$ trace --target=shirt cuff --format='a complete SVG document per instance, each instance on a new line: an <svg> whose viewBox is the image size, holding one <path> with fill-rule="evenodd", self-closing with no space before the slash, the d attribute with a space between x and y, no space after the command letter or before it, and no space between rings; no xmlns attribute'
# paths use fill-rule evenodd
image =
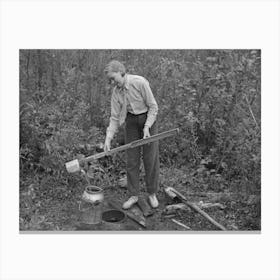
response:
<svg viewBox="0 0 280 280"><path fill-rule="evenodd" d="M147 119L145 123L145 126L148 126L150 129L154 123L156 119L156 116L154 115L149 115L148 113Z"/></svg>
<svg viewBox="0 0 280 280"><path fill-rule="evenodd" d="M107 138L111 140L113 139L115 132L111 130L107 129L106 134L106 138Z"/></svg>

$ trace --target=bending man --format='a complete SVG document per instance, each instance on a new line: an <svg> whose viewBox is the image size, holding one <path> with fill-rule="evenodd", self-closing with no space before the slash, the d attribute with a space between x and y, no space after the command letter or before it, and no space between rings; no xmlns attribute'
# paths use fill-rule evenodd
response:
<svg viewBox="0 0 280 280"><path fill-rule="evenodd" d="M111 100L111 114L109 127L107 129L106 137L104 147L105 152L110 150L111 141L119 126L125 123L125 140L126 144L139 139L148 137L157 133L157 124L156 119L158 111L158 106L149 85L149 82L143 77L136 75L127 74L123 64L115 60L107 64L105 71L107 77L114 85ZM159 154L158 141L146 145L127 150L126 155L127 187L130 194L129 199L123 205L123 209L128 209L138 201L139 193L139 180L141 153L141 148L143 153L143 160L145 171L145 181L148 194L148 199L152 207L155 208L159 205L156 195L159 185Z"/></svg>

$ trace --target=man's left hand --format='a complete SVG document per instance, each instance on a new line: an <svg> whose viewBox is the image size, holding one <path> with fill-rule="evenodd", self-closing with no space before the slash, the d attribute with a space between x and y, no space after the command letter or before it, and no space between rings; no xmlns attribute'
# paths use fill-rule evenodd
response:
<svg viewBox="0 0 280 280"><path fill-rule="evenodd" d="M150 137L149 127L148 126L144 126L143 133L143 139Z"/></svg>

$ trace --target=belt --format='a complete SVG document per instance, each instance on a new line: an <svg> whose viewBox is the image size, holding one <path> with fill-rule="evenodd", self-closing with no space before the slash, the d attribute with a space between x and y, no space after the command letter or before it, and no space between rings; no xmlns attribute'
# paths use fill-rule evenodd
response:
<svg viewBox="0 0 280 280"><path fill-rule="evenodd" d="M134 116L140 116L146 114L147 114L148 111L146 111L146 112L138 114L134 114L129 112L127 112L127 115Z"/></svg>

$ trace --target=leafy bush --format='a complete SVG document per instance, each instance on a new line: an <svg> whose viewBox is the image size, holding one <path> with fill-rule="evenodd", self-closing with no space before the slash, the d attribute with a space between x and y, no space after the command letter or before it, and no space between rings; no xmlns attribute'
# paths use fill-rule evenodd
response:
<svg viewBox="0 0 280 280"><path fill-rule="evenodd" d="M22 174L29 169L64 176L64 162L73 159L78 153L89 154L95 152L93 147L104 141L106 127L108 124L110 112L110 88L106 84L103 73L104 66L110 59L118 59L125 62L129 72L145 76L149 81L159 105L159 130L163 131L177 127L181 129L178 137L162 140L160 147L161 162L167 166L191 166L195 168L205 159L211 160L214 170L229 180L236 180L251 190L260 190L260 164L261 160L260 147L261 142L260 79L260 51L256 50L94 50L71 50L67 51L53 50L24 50L20 52L21 94L20 121L20 158ZM119 156L113 159L115 165L123 165L123 158ZM106 159L100 162L108 167L112 164ZM123 144L121 132L117 140L118 144Z"/></svg>

